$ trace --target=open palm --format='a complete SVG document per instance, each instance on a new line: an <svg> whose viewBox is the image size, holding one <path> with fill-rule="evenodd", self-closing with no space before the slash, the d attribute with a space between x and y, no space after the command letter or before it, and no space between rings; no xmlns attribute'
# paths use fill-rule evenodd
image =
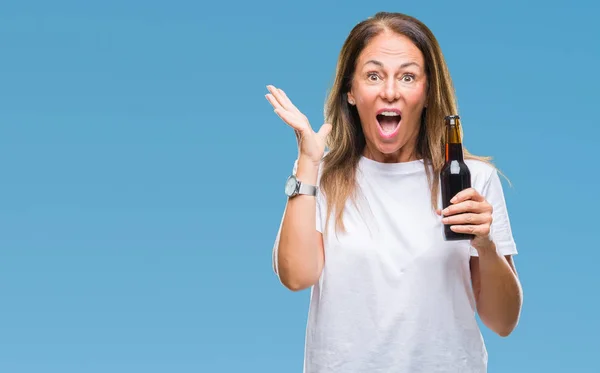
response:
<svg viewBox="0 0 600 373"><path fill-rule="evenodd" d="M323 124L318 132L314 132L306 116L295 107L287 96L282 90L270 85L266 87L271 92L265 96L273 107L276 114L287 124L294 129L298 142L298 147L299 155L307 158L316 163L320 161L324 154L326 139L332 128L330 124Z"/></svg>

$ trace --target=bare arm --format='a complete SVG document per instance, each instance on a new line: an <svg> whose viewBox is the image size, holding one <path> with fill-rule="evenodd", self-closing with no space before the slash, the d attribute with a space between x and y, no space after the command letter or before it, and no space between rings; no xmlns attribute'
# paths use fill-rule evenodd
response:
<svg viewBox="0 0 600 373"><path fill-rule="evenodd" d="M298 195L288 200L276 243L274 260L275 264L275 269L283 285L289 289L295 291L303 290L315 284L319 280L324 263L324 255L322 234L316 230L316 196ZM296 177L303 182L316 185L318 174L318 166L311 161L299 158Z"/></svg>
<svg viewBox="0 0 600 373"><path fill-rule="evenodd" d="M471 245L479 254L470 258L471 278L478 312L483 323L497 334L504 337L512 333L518 322L520 316L523 298L521 285L519 280L510 255L503 256L491 236L491 225L495 220L497 238L505 243L511 242L510 228L500 184L495 173L486 194L492 201L493 205L474 189L469 188L458 193L452 201L452 205L443 211L443 223L450 225L452 230L456 232L474 234Z"/></svg>
<svg viewBox="0 0 600 373"><path fill-rule="evenodd" d="M324 255L322 235L316 228L316 209L317 205L316 196L298 195L288 200L273 251L273 258L274 268L284 286L295 291L304 289L313 285L319 280L324 263ZM268 87L270 93L266 95L267 100L271 103L276 114L287 124L294 129L298 142L299 153L296 176L301 182L317 185L320 164L325 150L326 139L332 128L331 124L324 123L318 132L314 132L306 116L299 111L292 103L283 90L270 85Z"/></svg>
<svg viewBox="0 0 600 373"><path fill-rule="evenodd" d="M478 312L483 323L492 330L502 337L508 336L515 328L519 319L522 303L522 289L511 256L504 257L496 252L495 247L488 250L480 250L479 257L472 257L470 261L472 283Z"/></svg>

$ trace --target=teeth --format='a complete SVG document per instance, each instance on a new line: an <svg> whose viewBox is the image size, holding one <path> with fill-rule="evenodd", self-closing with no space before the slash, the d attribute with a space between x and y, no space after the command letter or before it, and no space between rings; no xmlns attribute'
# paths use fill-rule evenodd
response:
<svg viewBox="0 0 600 373"><path fill-rule="evenodd" d="M385 112L380 113L380 115L389 116L398 116L398 114L394 112L389 111L385 111Z"/></svg>

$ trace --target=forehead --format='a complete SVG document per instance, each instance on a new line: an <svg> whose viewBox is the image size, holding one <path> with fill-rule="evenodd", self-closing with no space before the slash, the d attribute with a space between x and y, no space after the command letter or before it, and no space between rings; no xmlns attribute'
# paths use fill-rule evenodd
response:
<svg viewBox="0 0 600 373"><path fill-rule="evenodd" d="M387 66L398 65L409 61L416 62L423 67L423 56L421 52L413 42L406 36L387 30L371 39L361 52L358 58L358 67L361 67L366 61L374 59L382 62Z"/></svg>

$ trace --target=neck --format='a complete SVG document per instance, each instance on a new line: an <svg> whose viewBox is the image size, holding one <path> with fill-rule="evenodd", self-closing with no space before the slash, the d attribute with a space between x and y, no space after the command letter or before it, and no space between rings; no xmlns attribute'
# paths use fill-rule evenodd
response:
<svg viewBox="0 0 600 373"><path fill-rule="evenodd" d="M408 162L413 161L419 159L416 153L416 148L415 144L407 144L396 151L392 153L383 153L374 146L367 143L363 152L363 156L372 160L383 163L397 163Z"/></svg>

